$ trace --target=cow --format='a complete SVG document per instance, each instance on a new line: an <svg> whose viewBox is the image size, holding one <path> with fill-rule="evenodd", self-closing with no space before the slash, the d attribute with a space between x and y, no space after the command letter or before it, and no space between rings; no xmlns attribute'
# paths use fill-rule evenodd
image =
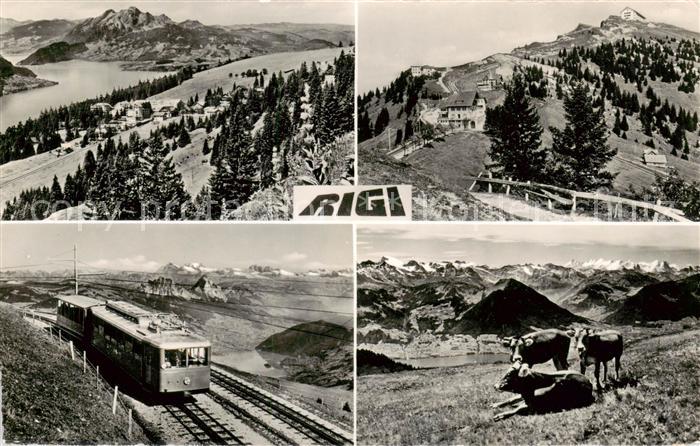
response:
<svg viewBox="0 0 700 446"><path fill-rule="evenodd" d="M509 347L511 351L510 362L514 363L519 361L531 367L535 364L543 363L552 359L557 370L564 370L568 369L567 357L571 340L567 333L561 330L555 329L544 329L535 331L525 335L516 337L507 337L502 340L504 346Z"/></svg>
<svg viewBox="0 0 700 446"><path fill-rule="evenodd" d="M569 335L573 337L580 361L580 369L581 373L585 374L587 365L595 364L594 374L596 379L597 389L602 389L599 377L600 371L600 365L602 362L604 371L603 381L607 383L607 361L614 359L615 363L615 368L616 380L619 380L620 359L623 352L623 338L620 332L613 330L605 330L595 331L589 328L577 328L568 332Z"/></svg>
<svg viewBox="0 0 700 446"><path fill-rule="evenodd" d="M518 396L491 406L495 408L510 406L515 406L510 409L497 414L493 418L495 422L518 414L522 415L555 412L588 406L594 402L592 384L584 374L573 371L560 371L548 373L534 371L527 364L515 362L495 387L497 391L517 392Z"/></svg>

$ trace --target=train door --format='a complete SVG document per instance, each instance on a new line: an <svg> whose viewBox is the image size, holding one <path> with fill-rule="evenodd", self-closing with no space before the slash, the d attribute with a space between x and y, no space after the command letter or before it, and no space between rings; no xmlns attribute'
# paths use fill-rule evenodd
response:
<svg viewBox="0 0 700 446"><path fill-rule="evenodd" d="M154 358L154 350L151 346L144 344L144 361L143 372L144 380L148 388L152 388L154 379Z"/></svg>

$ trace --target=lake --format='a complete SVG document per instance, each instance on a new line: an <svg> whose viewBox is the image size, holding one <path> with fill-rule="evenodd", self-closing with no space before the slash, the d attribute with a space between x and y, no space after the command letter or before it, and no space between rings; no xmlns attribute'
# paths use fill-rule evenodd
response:
<svg viewBox="0 0 700 446"><path fill-rule="evenodd" d="M489 364L499 363L503 362L508 363L510 355L506 353L493 353L491 354L474 354L453 356L439 357L404 359L395 359L395 361L410 365L417 368L452 367L466 365Z"/></svg>
<svg viewBox="0 0 700 446"><path fill-rule="evenodd" d="M242 351L230 352L223 355L213 355L212 361L232 367L243 372L264 376L276 378L285 378L286 372L280 367L279 363L285 356L267 352L262 353L256 350L252 351Z"/></svg>
<svg viewBox="0 0 700 446"><path fill-rule="evenodd" d="M4 132L9 126L14 125L31 117L36 118L42 110L96 97L102 94L110 92L114 89L136 84L140 81L161 77L169 73L163 72L131 71L125 71L120 68L120 62L93 62L77 60L26 67L33 71L40 78L55 81L58 85L5 95L0 98L0 132ZM14 56L4 57L15 64L26 56Z"/></svg>

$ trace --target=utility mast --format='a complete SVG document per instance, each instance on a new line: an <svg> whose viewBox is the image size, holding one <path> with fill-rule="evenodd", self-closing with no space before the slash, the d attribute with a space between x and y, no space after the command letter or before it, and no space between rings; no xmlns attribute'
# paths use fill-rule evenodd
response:
<svg viewBox="0 0 700 446"><path fill-rule="evenodd" d="M73 252L74 256L73 260L74 266L74 287L75 295L78 295L78 280L77 259L77 244L74 244Z"/></svg>

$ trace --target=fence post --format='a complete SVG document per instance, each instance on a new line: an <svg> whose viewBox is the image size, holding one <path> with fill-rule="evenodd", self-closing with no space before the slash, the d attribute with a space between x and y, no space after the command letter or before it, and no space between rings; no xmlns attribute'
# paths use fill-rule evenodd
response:
<svg viewBox="0 0 700 446"><path fill-rule="evenodd" d="M83 354L83 373L86 373L86 352L84 349Z"/></svg>
<svg viewBox="0 0 700 446"><path fill-rule="evenodd" d="M654 210L653 221L656 222L658 221L659 217L658 211L657 213L656 210ZM659 199L656 200L656 205L660 205L661 204L661 200Z"/></svg>
<svg viewBox="0 0 700 446"><path fill-rule="evenodd" d="M96 368L96 385L99 387L100 374L99 369L99 365L97 365Z"/></svg>
<svg viewBox="0 0 700 446"><path fill-rule="evenodd" d="M548 209L551 210L553 209L552 202L552 200L548 198Z"/></svg>
<svg viewBox="0 0 700 446"><path fill-rule="evenodd" d="M114 416L116 413L117 404L118 392L118 386L115 386L114 393L114 397L113 399L112 410Z"/></svg>
<svg viewBox="0 0 700 446"><path fill-rule="evenodd" d="M131 440L132 430L132 409L129 409L128 412L128 436L129 440Z"/></svg>
<svg viewBox="0 0 700 446"><path fill-rule="evenodd" d="M62 342L62 333L60 329L58 329L59 341L60 342Z"/></svg>
<svg viewBox="0 0 700 446"><path fill-rule="evenodd" d="M572 203L571 214L574 215L575 215L577 207L577 197L574 193L572 196Z"/></svg>
<svg viewBox="0 0 700 446"><path fill-rule="evenodd" d="M4 434L3 425L4 427L3 420L3 414L1 409L0 412L0 441L4 441ZM3 391L2 386L2 370L0 367L0 410L2 407L2 395Z"/></svg>
<svg viewBox="0 0 700 446"><path fill-rule="evenodd" d="M529 200L529 189L531 182L530 180L527 181L528 187L528 188L525 193L525 201L528 202Z"/></svg>
<svg viewBox="0 0 700 446"><path fill-rule="evenodd" d="M510 193L510 187L512 186L508 185L506 187L506 195L507 197ZM512 181L512 177L508 177L508 181Z"/></svg>
<svg viewBox="0 0 700 446"><path fill-rule="evenodd" d="M74 362L75 359L75 357L74 350L73 341L71 340L69 343L70 348L71 358Z"/></svg>
<svg viewBox="0 0 700 446"><path fill-rule="evenodd" d="M490 182L488 182L488 193L492 193L492 183ZM493 173L491 172L489 172L489 178L492 179L493 177Z"/></svg>

